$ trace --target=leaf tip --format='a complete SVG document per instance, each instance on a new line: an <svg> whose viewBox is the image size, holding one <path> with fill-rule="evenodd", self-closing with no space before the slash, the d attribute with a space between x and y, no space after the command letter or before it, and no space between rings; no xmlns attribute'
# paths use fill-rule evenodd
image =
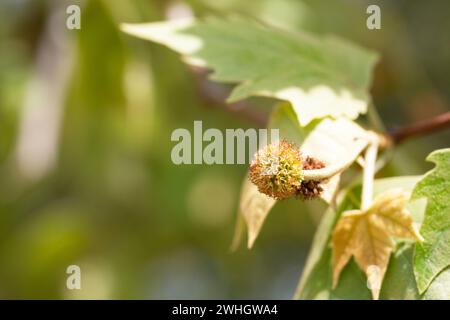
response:
<svg viewBox="0 0 450 320"><path fill-rule="evenodd" d="M130 33L132 28L132 24L128 23L121 23L119 24L119 28L122 32L129 33Z"/></svg>
<svg viewBox="0 0 450 320"><path fill-rule="evenodd" d="M416 231L415 237L416 235L416 239L419 243L423 243L425 240L420 233Z"/></svg>
<svg viewBox="0 0 450 320"><path fill-rule="evenodd" d="M234 253L238 248L241 243L242 239L242 236L244 232L244 227L245 229L243 218L240 213L239 211L238 213L234 233L229 249L229 253Z"/></svg>
<svg viewBox="0 0 450 320"><path fill-rule="evenodd" d="M380 289L372 289L371 291L373 299L374 300L379 300Z"/></svg>
<svg viewBox="0 0 450 320"><path fill-rule="evenodd" d="M248 249L252 249L252 248L257 237L257 234L253 232L249 232L248 236L247 247Z"/></svg>
<svg viewBox="0 0 450 320"><path fill-rule="evenodd" d="M333 290L336 289L338 282L339 278L339 274L337 274L334 272L333 271L332 287Z"/></svg>
<svg viewBox="0 0 450 320"><path fill-rule="evenodd" d="M380 266L376 265L370 265L366 268L365 272L367 277L367 285L371 292L373 300L379 300L379 297L384 276L385 272L385 268L381 269Z"/></svg>

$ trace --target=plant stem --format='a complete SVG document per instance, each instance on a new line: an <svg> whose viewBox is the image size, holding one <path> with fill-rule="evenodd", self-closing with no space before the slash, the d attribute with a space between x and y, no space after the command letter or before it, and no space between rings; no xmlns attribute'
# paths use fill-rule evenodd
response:
<svg viewBox="0 0 450 320"><path fill-rule="evenodd" d="M353 161L349 162L348 160L347 162L343 162L339 163L336 165L327 166L327 167L321 169L303 170L303 174L304 180L309 181L309 180L318 181L322 181L322 180L330 178L335 175L343 171L349 167L353 162Z"/></svg>
<svg viewBox="0 0 450 320"><path fill-rule="evenodd" d="M369 121L374 131L383 132L387 131L380 116L373 103L368 104L367 116Z"/></svg>
<svg viewBox="0 0 450 320"><path fill-rule="evenodd" d="M366 151L365 156L365 161L363 175L363 180L361 202L361 210L365 210L369 208L372 203L373 193L373 189L375 172L375 168L378 149L378 143L375 139L369 146Z"/></svg>

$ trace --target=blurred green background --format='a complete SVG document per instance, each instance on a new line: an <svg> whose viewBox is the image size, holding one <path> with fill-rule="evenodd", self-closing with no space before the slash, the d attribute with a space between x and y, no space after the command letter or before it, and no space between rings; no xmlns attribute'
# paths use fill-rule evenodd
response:
<svg viewBox="0 0 450 320"><path fill-rule="evenodd" d="M0 0L0 298L58 298L140 299L213 298L292 298L316 225L324 206L318 202L306 205L294 200L280 202L270 215L253 250L249 251L243 246L235 253L229 253L241 183L246 173L245 165L173 165L170 159L172 131L177 128L192 128L194 120L202 120L204 128L253 128L252 113L264 120L273 105L273 101L258 99L251 101L255 108L244 112L228 112L223 106L200 95L193 73L175 54L163 47L127 36L118 30L119 23L156 21L192 14L198 16L237 13L251 16L286 29L304 29L316 33L334 33L381 52L382 58L376 69L372 92L374 100L387 126L391 128L434 116L448 110L447 102L450 98L450 42L448 38L450 1L266 0L201 0L179 1L147 0L88 0L82 1ZM449 146L449 130L403 144L396 152L392 163L380 175L422 174L432 166L423 160L431 150ZM376 3L382 9L382 30L366 29L366 6ZM80 265L82 290L66 290L66 267L72 264ZM81 5L81 30L67 30L66 25L66 7L71 4Z"/></svg>

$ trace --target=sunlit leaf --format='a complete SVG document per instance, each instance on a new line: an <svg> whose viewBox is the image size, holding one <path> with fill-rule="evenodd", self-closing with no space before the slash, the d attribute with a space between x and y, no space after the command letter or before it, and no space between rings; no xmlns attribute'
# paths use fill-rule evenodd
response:
<svg viewBox="0 0 450 320"><path fill-rule="evenodd" d="M123 24L122 30L132 35L162 44L180 53L188 63L213 69L212 79L221 82L238 83L228 100L233 102L253 96L266 96L288 101L292 104L302 126L306 125L314 119L330 116L354 119L360 114L366 112L369 98L367 91L370 81L371 70L376 60L374 53L333 37L316 37L302 33L292 33L265 26L256 22L234 17L229 19L212 18L204 20L182 20L158 23L138 24Z"/></svg>
<svg viewBox="0 0 450 320"><path fill-rule="evenodd" d="M335 165L342 165L342 167L348 167L352 164L365 148L370 140L369 133L355 123L345 118L341 118L336 120L325 119L315 126L315 127L305 139L300 148L304 154L319 159L328 166ZM326 182L322 183L323 191L321 196L326 202L330 203L334 197L340 180L340 175L335 175Z"/></svg>
<svg viewBox="0 0 450 320"><path fill-rule="evenodd" d="M353 122L349 120L341 118L336 120L326 119L312 123L305 127L300 127L296 116L289 103L281 103L273 113L268 128L280 130L280 139L286 139L295 143L301 148L303 154L319 159L329 166L337 162L343 163L349 167L367 145L369 138L365 130ZM246 180L242 187L240 204L240 212L244 215L248 229L248 247L252 246L261 229L263 223L275 201L267 196L258 192L256 186L254 186ZM330 204L337 190L340 175L337 175L322 184L323 190L321 198ZM258 207L252 208L256 203Z"/></svg>
<svg viewBox="0 0 450 320"><path fill-rule="evenodd" d="M450 267L448 267L437 275L430 285L427 289L423 297L424 300L450 300Z"/></svg>
<svg viewBox="0 0 450 320"><path fill-rule="evenodd" d="M414 264L414 268L418 286L420 292L423 293L433 280L442 270L450 265L450 149L444 149L433 152L426 159L436 164L435 168L424 176L414 189L413 194L413 198L420 198L424 197L428 200L423 224L420 231L426 241L416 245L416 250Z"/></svg>

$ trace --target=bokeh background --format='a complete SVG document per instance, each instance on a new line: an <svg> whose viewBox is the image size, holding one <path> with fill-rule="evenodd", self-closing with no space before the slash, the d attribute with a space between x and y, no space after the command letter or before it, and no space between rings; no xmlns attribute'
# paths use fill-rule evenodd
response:
<svg viewBox="0 0 450 320"><path fill-rule="evenodd" d="M316 225L324 208L320 203L304 204L294 200L280 202L270 215L253 250L249 251L242 245L236 253L229 253L241 183L247 170L245 165L172 165L170 133L177 128L192 128L194 120L202 120L205 128L247 128L262 126L273 105L273 101L262 99L250 100L252 106L227 108L221 102L220 93L229 89L220 85L211 87L220 98L205 96L196 75L166 48L125 35L118 30L119 23L156 21L192 14L199 16L238 13L251 16L282 28L293 30L302 29L319 34L334 33L381 52L382 58L376 69L372 91L374 101L388 128L415 122L449 110L447 103L450 98L450 42L448 38L450 1L278 0L201 0L179 1L147 0L47 0L0 0L0 298L110 299L243 298L292 298ZM390 165L380 175L421 174L432 167L423 160L435 148L449 147L449 130L403 144L398 148ZM379 4L382 11L382 29L371 31L366 28L366 9L369 4ZM66 290L66 267L72 264L80 265L82 272L82 290ZM66 7L71 4L81 5L81 30L66 30Z"/></svg>

